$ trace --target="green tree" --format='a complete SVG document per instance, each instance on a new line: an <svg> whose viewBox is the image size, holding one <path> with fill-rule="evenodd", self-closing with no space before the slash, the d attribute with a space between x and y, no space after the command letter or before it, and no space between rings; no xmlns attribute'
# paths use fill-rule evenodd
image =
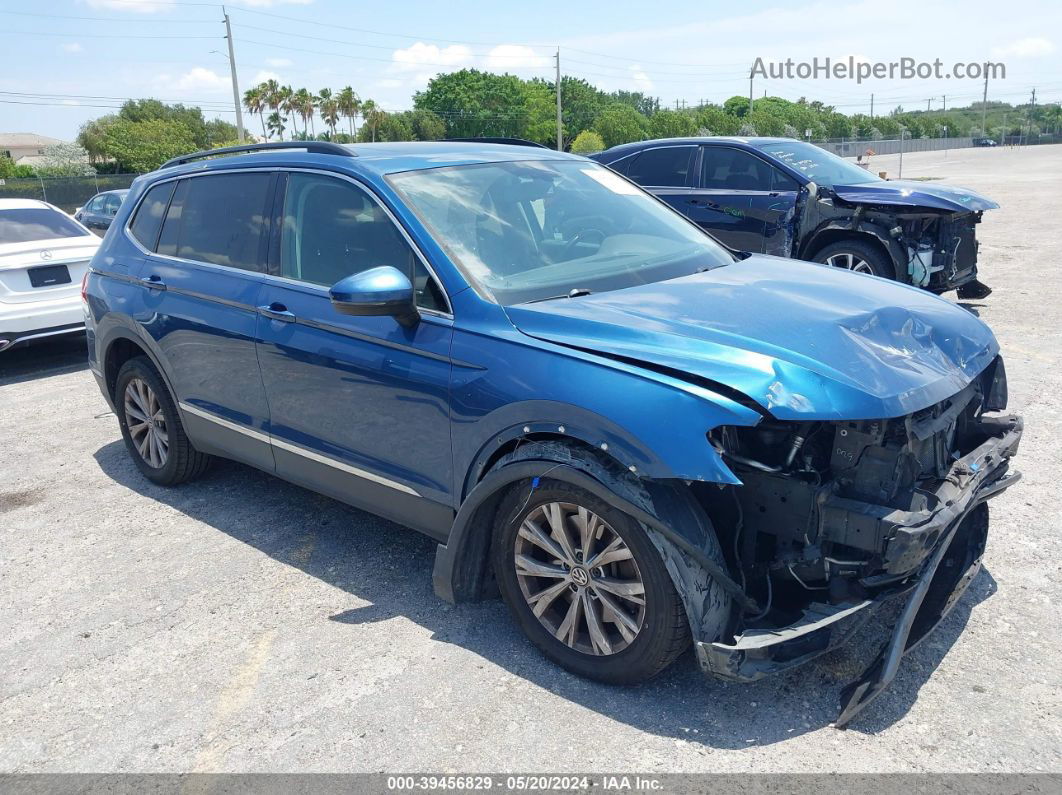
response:
<svg viewBox="0 0 1062 795"><path fill-rule="evenodd" d="M611 103L607 95L585 80L563 75L561 81L562 103L562 115L565 141L579 131L592 128L597 117ZM554 123L554 143L555 141L555 121Z"/></svg>
<svg viewBox="0 0 1062 795"><path fill-rule="evenodd" d="M338 100L331 89L325 88L318 93L318 109L323 120L329 129L329 140L334 139L336 132L336 127L339 117L339 105Z"/></svg>
<svg viewBox="0 0 1062 795"><path fill-rule="evenodd" d="M646 134L646 119L629 105L615 103L602 110L594 121L593 130L599 134L607 147L611 147L620 144L644 139Z"/></svg>
<svg viewBox="0 0 1062 795"><path fill-rule="evenodd" d="M404 114L416 140L427 141L444 139L446 132L446 126L444 121L438 116L430 111L424 110L412 110Z"/></svg>
<svg viewBox="0 0 1062 795"><path fill-rule="evenodd" d="M524 129L518 133L519 137L551 146L555 145L557 132L556 117L556 98L552 85L540 80L532 80L524 84L523 104L526 112L526 123Z"/></svg>
<svg viewBox="0 0 1062 795"><path fill-rule="evenodd" d="M448 137L505 136L515 137L523 134L526 123L526 110L524 106L524 84L518 77L511 75L499 75L474 69L464 69L456 72L441 74L430 80L426 88L414 95L414 108L431 111L446 121Z"/></svg>
<svg viewBox="0 0 1062 795"><path fill-rule="evenodd" d="M571 152L578 154L588 154L600 151L606 148L604 141L599 134L591 130L584 130L577 135L573 141L571 147Z"/></svg>
<svg viewBox="0 0 1062 795"><path fill-rule="evenodd" d="M258 115L261 123L263 138L267 138L267 133L265 123L264 111L266 107L265 99L265 95L261 85L247 89L244 93L243 98L243 106L249 113Z"/></svg>
<svg viewBox="0 0 1062 795"><path fill-rule="evenodd" d="M35 176L34 169L27 165L17 165L12 158L5 154L0 156L0 178L8 179L25 178L29 178Z"/></svg>
<svg viewBox="0 0 1062 795"><path fill-rule="evenodd" d="M352 139L356 139L357 132L355 119L360 109L360 100L358 96L351 86L342 88L337 96L338 111L341 115L348 120L349 129L349 133Z"/></svg>
<svg viewBox="0 0 1062 795"><path fill-rule="evenodd" d="M704 130L713 135L736 135L740 123L737 117L727 113L723 108L717 105L707 105L698 109L695 114L695 121L698 128Z"/></svg>
<svg viewBox="0 0 1062 795"><path fill-rule="evenodd" d="M650 138L667 138L692 136L696 131L697 125L693 116L687 113L669 110L660 110L648 118L648 133Z"/></svg>
<svg viewBox="0 0 1062 795"><path fill-rule="evenodd" d="M749 114L749 98L742 96L733 96L724 102L723 107L724 112L728 115L739 118L743 118Z"/></svg>
<svg viewBox="0 0 1062 795"><path fill-rule="evenodd" d="M204 118L201 109L197 107L188 107L181 104L167 104L155 99L131 100L124 103L118 114L119 118L135 122L155 120L178 122L189 130L195 142L194 149L206 149L215 146L218 141L236 139L237 135L236 127L230 123L222 121L207 122Z"/></svg>
<svg viewBox="0 0 1062 795"><path fill-rule="evenodd" d="M157 119L136 121L120 118L107 126L104 133L104 151L107 157L112 158L122 171L146 172L157 168L170 158L196 150L197 145L190 130L178 121Z"/></svg>
<svg viewBox="0 0 1062 795"><path fill-rule="evenodd" d="M37 176L63 177L86 176L93 175L95 171L90 164L88 153L81 145L74 143L60 143L46 148L39 164L34 167Z"/></svg>

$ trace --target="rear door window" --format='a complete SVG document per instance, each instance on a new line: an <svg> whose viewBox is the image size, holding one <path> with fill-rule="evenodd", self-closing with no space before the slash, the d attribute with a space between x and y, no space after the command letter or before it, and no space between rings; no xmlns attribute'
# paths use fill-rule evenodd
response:
<svg viewBox="0 0 1062 795"><path fill-rule="evenodd" d="M200 176L181 180L172 198L161 232L157 250L159 254L245 270L264 271L269 227L268 205L271 198L272 174L265 171L241 174L231 173Z"/></svg>
<svg viewBox="0 0 1062 795"><path fill-rule="evenodd" d="M166 182L152 187L148 190L136 211L135 217L130 225L129 230L133 237L147 250L154 250L167 206L176 183L172 182Z"/></svg>
<svg viewBox="0 0 1062 795"><path fill-rule="evenodd" d="M772 190L773 173L775 169L762 160L744 151L727 147L705 146L703 150L701 173L701 188L710 190L733 191L761 191L768 192Z"/></svg>
<svg viewBox="0 0 1062 795"><path fill-rule="evenodd" d="M628 177L640 185L647 186L682 187L688 186L688 177L691 161L696 150L694 146L672 146L648 149L635 157L626 172Z"/></svg>

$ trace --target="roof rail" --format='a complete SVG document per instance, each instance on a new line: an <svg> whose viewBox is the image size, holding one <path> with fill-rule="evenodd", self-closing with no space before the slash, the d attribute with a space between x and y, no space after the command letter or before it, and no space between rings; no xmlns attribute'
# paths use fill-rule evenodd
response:
<svg viewBox="0 0 1062 795"><path fill-rule="evenodd" d="M469 137L465 138L454 138L444 139L447 141L489 143L525 146L538 148L549 149L549 147L539 143L523 139L511 137Z"/></svg>
<svg viewBox="0 0 1062 795"><path fill-rule="evenodd" d="M225 147L209 150L205 150L173 158L165 162L160 168L165 168L186 163L213 156L262 151L294 149L302 149L309 153L320 154L330 154L349 157L357 157L353 151L337 143L318 141L288 141L284 142L271 142Z"/></svg>

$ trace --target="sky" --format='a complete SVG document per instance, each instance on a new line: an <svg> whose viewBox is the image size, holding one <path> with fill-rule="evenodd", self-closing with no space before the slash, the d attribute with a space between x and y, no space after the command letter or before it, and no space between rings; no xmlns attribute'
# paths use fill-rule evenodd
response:
<svg viewBox="0 0 1062 795"><path fill-rule="evenodd" d="M938 3L931 0L815 1L747 0L741 3L621 2L535 0L527 2L436 0L233 0L228 3L241 91L267 78L314 91L349 86L387 110L403 110L435 74L468 67L553 79L555 51L560 48L562 71L608 90L629 89L657 96L669 107L747 95L753 63L853 58L857 62L942 61L947 72L955 62L1000 62L1006 66L1006 78L989 80L989 99L1025 103L1035 86L1037 102L1062 101L1062 3L1027 0L1013 7L997 0ZM124 98L154 98L202 106L206 115L235 121L221 5L213 3L161 0L0 0L0 132L33 132L71 141L83 122L115 110ZM753 80L754 96L819 99L847 113L869 112L872 92L876 111L964 106L981 98L983 79L872 79L863 81L814 78L769 80L758 77Z"/></svg>

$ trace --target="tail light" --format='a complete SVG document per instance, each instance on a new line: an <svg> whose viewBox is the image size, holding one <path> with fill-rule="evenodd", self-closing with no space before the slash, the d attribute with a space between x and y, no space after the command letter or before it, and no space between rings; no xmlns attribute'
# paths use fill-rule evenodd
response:
<svg viewBox="0 0 1062 795"><path fill-rule="evenodd" d="M82 301L87 303L87 282L90 272L87 268L81 283L81 288L80 292Z"/></svg>

